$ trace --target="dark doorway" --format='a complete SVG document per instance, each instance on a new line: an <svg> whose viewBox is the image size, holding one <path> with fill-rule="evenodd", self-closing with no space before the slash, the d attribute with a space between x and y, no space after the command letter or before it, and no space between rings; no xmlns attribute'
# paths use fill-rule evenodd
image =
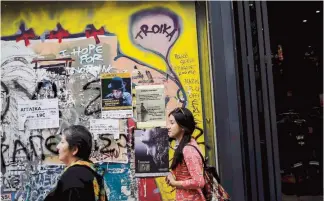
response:
<svg viewBox="0 0 324 201"><path fill-rule="evenodd" d="M268 16L273 68L273 79L275 96L280 166L281 181L283 201L307 200L312 201L322 200L323 190L323 77L323 1L313 2L267 2Z"/></svg>

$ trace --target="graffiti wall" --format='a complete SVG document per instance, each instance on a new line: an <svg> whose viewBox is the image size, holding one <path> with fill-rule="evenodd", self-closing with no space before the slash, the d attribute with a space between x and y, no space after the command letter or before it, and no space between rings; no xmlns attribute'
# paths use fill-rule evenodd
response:
<svg viewBox="0 0 324 201"><path fill-rule="evenodd" d="M90 126L90 119L101 118L101 95L100 74L105 73L118 73L129 72L132 76L132 87L144 85L163 85L165 89L165 102L166 114L176 107L187 107L192 111L199 127L204 126L201 86L195 6L194 2L144 2L72 2L68 3L64 2L2 2L1 45L1 190L3 200L18 200L41 201L54 186L64 167L58 159L56 147L63 129L76 124ZM136 127L136 118L119 120L126 129L120 132L119 140L110 135L102 135L95 140L91 159L95 162L100 162L107 171L105 181L109 189L109 200L174 200L176 193L165 183L164 177L134 178L133 131ZM59 128L32 129L27 126L22 130L18 129L17 103L22 100L59 99ZM195 132L196 139L203 147L204 136ZM173 155L173 149L169 150L169 160ZM136 108L133 102L135 115Z"/></svg>

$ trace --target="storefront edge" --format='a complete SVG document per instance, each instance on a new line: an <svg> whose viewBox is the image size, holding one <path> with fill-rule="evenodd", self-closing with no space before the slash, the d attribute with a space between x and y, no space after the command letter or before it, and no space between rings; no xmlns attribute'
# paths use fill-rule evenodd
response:
<svg viewBox="0 0 324 201"><path fill-rule="evenodd" d="M274 114L275 103L273 97L272 70L269 33L266 4L261 2L221 2L215 1L208 3L210 34L212 69L214 89L213 89L215 104L214 110L215 114L216 135L219 170L222 183L234 201L281 201L280 190L280 174L278 156L278 145L276 125L276 118Z"/></svg>
<svg viewBox="0 0 324 201"><path fill-rule="evenodd" d="M241 138L240 112L239 105L238 88L235 52L235 45L232 3L229 1L210 1L208 4L210 23L210 35L213 81L215 86L213 90L214 92L216 124L217 147L219 166L219 170L222 183L231 196L233 201L249 201L246 199L245 192L244 177Z"/></svg>

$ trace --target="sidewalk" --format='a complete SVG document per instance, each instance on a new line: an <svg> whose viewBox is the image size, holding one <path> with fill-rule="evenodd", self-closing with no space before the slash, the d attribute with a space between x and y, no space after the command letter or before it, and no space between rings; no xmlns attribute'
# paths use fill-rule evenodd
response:
<svg viewBox="0 0 324 201"><path fill-rule="evenodd" d="M282 201L323 201L323 196L303 196L299 197L299 200L297 196L293 195L284 195L283 193L282 197Z"/></svg>

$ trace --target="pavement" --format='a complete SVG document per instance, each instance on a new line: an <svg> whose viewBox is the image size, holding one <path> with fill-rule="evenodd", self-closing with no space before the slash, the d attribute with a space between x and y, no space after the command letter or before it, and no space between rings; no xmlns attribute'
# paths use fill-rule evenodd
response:
<svg viewBox="0 0 324 201"><path fill-rule="evenodd" d="M283 193L282 197L282 201L323 201L323 196L302 196L298 198L297 196L293 195L284 195Z"/></svg>

